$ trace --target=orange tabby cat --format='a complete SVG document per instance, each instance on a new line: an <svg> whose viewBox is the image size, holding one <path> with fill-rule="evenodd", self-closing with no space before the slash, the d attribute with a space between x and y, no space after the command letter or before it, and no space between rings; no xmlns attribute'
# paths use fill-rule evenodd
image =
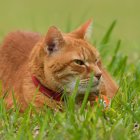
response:
<svg viewBox="0 0 140 140"><path fill-rule="evenodd" d="M37 33L25 32L18 31L11 33L6 37L3 43L0 48L0 79L3 85L2 95L8 108L12 108L14 104L12 94L14 90L14 96L17 102L20 107L20 111L24 111L28 106L31 102L37 109L41 107L45 104L54 109L58 109L63 103L62 94L64 90L64 84L68 95L71 94L75 86L76 81L79 77L80 81L79 86L77 94L77 98L83 96L87 87L90 77L90 75L93 71L94 75L94 80L89 98L89 100L93 100L92 95L104 94L111 98L116 94L118 87L109 74L102 66L100 57L98 52L96 48L91 45L87 40L90 30L91 22L89 19L86 23L76 30L67 34L63 33L57 28L53 26L49 28L47 33L44 37Z"/></svg>

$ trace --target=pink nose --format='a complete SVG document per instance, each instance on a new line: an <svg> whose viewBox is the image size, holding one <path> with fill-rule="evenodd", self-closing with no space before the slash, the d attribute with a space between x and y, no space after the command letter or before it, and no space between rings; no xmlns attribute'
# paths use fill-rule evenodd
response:
<svg viewBox="0 0 140 140"><path fill-rule="evenodd" d="M95 76L99 81L102 75L102 73L99 73L95 74Z"/></svg>

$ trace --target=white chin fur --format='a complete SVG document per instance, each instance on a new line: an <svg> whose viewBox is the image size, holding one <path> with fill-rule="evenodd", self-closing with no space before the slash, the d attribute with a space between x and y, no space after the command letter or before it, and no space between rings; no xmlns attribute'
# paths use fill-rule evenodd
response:
<svg viewBox="0 0 140 140"><path fill-rule="evenodd" d="M68 92L72 93L74 91L76 83L77 82L73 80L73 82L72 80L69 84L68 83L66 87ZM95 93L98 93L99 89L99 87L100 83L99 85L100 81L99 83L97 80L95 80L93 84L96 86L92 86L90 92L93 93L91 92ZM82 85L84 84L80 85L79 83L78 92L77 90L78 94L85 94L86 90L87 90L88 84ZM97 81L98 83L97 85Z"/></svg>

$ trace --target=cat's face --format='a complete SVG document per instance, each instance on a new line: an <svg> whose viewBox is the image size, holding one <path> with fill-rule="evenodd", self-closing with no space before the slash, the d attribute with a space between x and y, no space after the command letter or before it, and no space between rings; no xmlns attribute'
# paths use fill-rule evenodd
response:
<svg viewBox="0 0 140 140"><path fill-rule="evenodd" d="M87 34L87 32L91 23L89 22L88 22L75 31L70 33L66 34L61 33L56 27L51 27L48 31L48 32L41 45L44 52L43 63L44 67L45 84L46 82L47 87L56 92L61 92L66 88L67 93L72 93L75 87L76 82L79 78L80 81L78 91L79 94L84 94L88 86L91 74L93 73L94 75L93 83L92 85L91 92L94 93L98 94L100 89L100 86L102 82L102 73L100 69L101 65L99 54L95 47L94 47L89 43L88 42L86 38Z"/></svg>
<svg viewBox="0 0 140 140"><path fill-rule="evenodd" d="M74 39L71 37L67 37L66 39L65 37L66 43L60 50L59 50L51 54L49 55L51 56L46 56L46 59L44 59L44 68L46 79L48 79L48 83L49 82L56 83L58 84L53 85L59 87L64 88L64 84L66 86L67 90L68 91L72 92L74 89L77 79L79 79L80 80L78 93L85 93L85 91L87 88L91 74L92 72L94 75L94 80L91 91L94 92L98 92L102 74L98 65L100 62L99 54L96 49L89 44L84 40L78 39ZM49 79L48 78L48 74L52 76Z"/></svg>

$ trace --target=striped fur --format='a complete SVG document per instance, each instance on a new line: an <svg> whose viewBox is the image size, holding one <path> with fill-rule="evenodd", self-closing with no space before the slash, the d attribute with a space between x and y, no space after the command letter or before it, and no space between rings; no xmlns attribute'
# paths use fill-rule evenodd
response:
<svg viewBox="0 0 140 140"><path fill-rule="evenodd" d="M35 75L40 81L43 85L52 90L57 92L62 93L64 89L64 84L67 89L67 93L70 95L75 87L76 79L80 79L80 83L78 92L77 97L83 96L88 85L91 73L94 73L94 80L91 91L91 96L95 94L104 94L112 98L116 94L118 87L109 74L103 67L100 62L102 62L100 58L99 53L96 48L91 45L86 39L87 32L90 25L89 21L76 30L70 33L65 34L55 27L50 27L46 35L42 36L37 33L32 33L19 31L11 33L5 38L1 46L0 51L0 79L3 84L3 91L2 95L5 99L6 104L8 109L13 107L12 91L14 90L16 100L19 106L21 111L24 111L28 106L31 102L36 108L41 108L45 104L54 109L58 109L63 103L61 102L57 102L45 96L39 92L36 92L36 89L31 79L31 75ZM99 81L96 76L96 74L103 73ZM84 63L83 65L77 64L77 59L79 63ZM8 93L5 97L5 94L8 90ZM90 99L93 100L92 96Z"/></svg>

